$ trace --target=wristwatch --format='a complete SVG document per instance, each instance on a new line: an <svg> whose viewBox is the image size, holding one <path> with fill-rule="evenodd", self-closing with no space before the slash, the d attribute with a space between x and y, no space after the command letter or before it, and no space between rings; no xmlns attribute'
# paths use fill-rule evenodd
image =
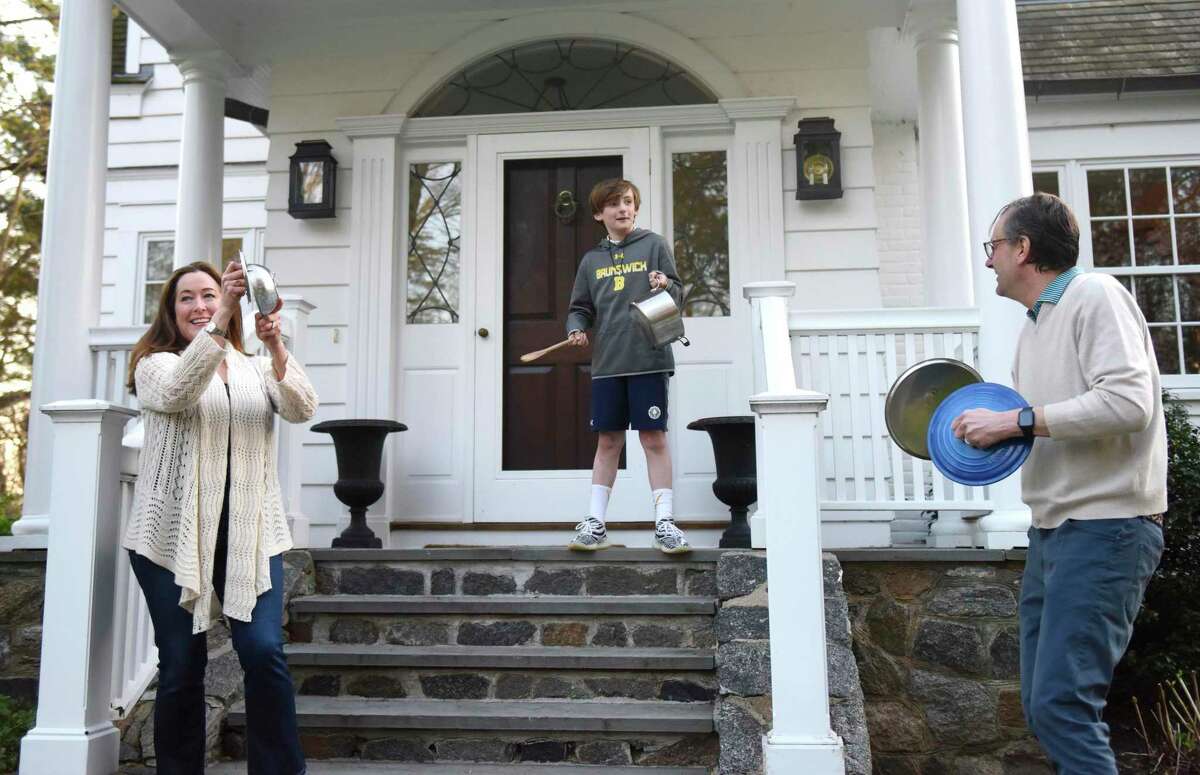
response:
<svg viewBox="0 0 1200 775"><path fill-rule="evenodd" d="M223 338L227 338L227 331L218 327L215 321L210 320L203 330L211 336L218 336Z"/></svg>
<svg viewBox="0 0 1200 775"><path fill-rule="evenodd" d="M1022 432L1024 439L1031 441L1034 437L1035 416L1033 407L1027 406L1020 409L1018 415L1018 426Z"/></svg>

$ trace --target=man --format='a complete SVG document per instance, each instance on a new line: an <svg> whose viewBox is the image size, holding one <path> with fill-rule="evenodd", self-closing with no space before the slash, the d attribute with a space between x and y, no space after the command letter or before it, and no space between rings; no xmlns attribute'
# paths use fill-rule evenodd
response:
<svg viewBox="0 0 1200 775"><path fill-rule="evenodd" d="M1022 703L1029 725L1062 775L1116 775L1117 769L1102 714L1113 671L1127 647L1146 586L1163 551L1162 515L1166 508L1167 445L1158 368L1146 322L1130 293L1111 275L1077 270L1079 228L1073 214L1057 196L1037 194L1013 201L999 213L986 246L987 266L996 273L998 294L1019 302L1028 310L1013 366L1014 385L1031 406L1006 412L972 409L954 420L955 435L975 447L987 447L1009 437L1037 437L1022 471L1023 498L1033 513L1021 591L1020 610Z"/></svg>

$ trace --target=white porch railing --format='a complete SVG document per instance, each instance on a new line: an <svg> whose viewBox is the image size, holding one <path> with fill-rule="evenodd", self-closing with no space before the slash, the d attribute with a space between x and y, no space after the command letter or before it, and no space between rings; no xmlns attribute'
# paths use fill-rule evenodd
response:
<svg viewBox="0 0 1200 775"><path fill-rule="evenodd" d="M822 554L822 512L820 498L820 417L829 399L823 394L797 387L788 325L787 300L795 291L793 283L751 283L742 292L751 303L752 339L755 393L749 400L756 417L755 437L757 468L758 510L752 520L752 545L766 548L771 662L772 724L763 746L765 772L769 775L789 775L800 772L840 775L845 772L843 742L831 729L828 692Z"/></svg>
<svg viewBox="0 0 1200 775"><path fill-rule="evenodd" d="M121 719L128 715L157 672L157 655L148 608L129 564L118 548L113 587L113 641L111 685L111 706L114 719ZM146 330L146 326L92 328L90 332L89 345L92 352L93 399L136 410L139 403L125 386L130 353L133 346ZM130 440L122 451L120 482L120 504L118 537L123 537L130 514L137 469L137 453L141 442Z"/></svg>
<svg viewBox="0 0 1200 775"><path fill-rule="evenodd" d="M92 354L92 398L131 408L138 409L138 403L125 386L131 350L148 326L136 326L91 328L89 334L89 344Z"/></svg>
<svg viewBox="0 0 1200 775"><path fill-rule="evenodd" d="M788 319L798 386L830 395L829 407L822 417L822 510L827 511L884 511L929 510L986 511L992 508L984 488L965 487L944 478L931 463L908 455L891 441L884 418L885 395L898 376L912 364L934 357L954 358L976 367L980 319L978 309L908 309L848 311L792 312Z"/></svg>
<svg viewBox="0 0 1200 775"><path fill-rule="evenodd" d="M113 718L124 719L132 710L157 672L157 650L154 643L153 627L145 599L123 551L118 549L113 597L113 656L111 689ZM121 476L120 499L121 506L119 536L123 536L130 514L136 475L125 470Z"/></svg>

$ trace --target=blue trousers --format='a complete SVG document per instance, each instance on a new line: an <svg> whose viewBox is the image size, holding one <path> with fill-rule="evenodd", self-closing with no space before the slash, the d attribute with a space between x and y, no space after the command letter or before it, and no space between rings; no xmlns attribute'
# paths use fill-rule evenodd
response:
<svg viewBox="0 0 1200 775"><path fill-rule="evenodd" d="M1069 520L1055 529L1031 528L1020 602L1020 637L1021 697L1026 720L1060 775L1117 775L1117 767L1102 714L1115 667L1128 647L1143 594L1164 550L1162 528L1143 517L1094 520Z"/></svg>
<svg viewBox="0 0 1200 775"><path fill-rule="evenodd" d="M192 615L179 605L181 590L170 571L130 551L131 564L149 607L159 654L159 674L154 713L154 738L158 775L191 775L204 773L206 735L204 678L207 661L207 635L192 633ZM293 684L283 651L282 624L283 555L270 558L271 589L258 597L249 623L230 619L232 642L245 674L248 775L301 775L306 769L298 735ZM225 583L225 549L220 533L213 585L222 601Z"/></svg>

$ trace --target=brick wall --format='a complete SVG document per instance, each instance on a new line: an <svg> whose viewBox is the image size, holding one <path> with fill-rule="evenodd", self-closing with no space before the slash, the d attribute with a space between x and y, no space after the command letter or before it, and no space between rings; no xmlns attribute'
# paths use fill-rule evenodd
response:
<svg viewBox="0 0 1200 775"><path fill-rule="evenodd" d="M923 261L920 249L921 231L916 137L914 124L907 122L873 124L874 139L875 193L877 220L877 252L879 260L879 283L884 307L911 307L925 305Z"/></svg>

